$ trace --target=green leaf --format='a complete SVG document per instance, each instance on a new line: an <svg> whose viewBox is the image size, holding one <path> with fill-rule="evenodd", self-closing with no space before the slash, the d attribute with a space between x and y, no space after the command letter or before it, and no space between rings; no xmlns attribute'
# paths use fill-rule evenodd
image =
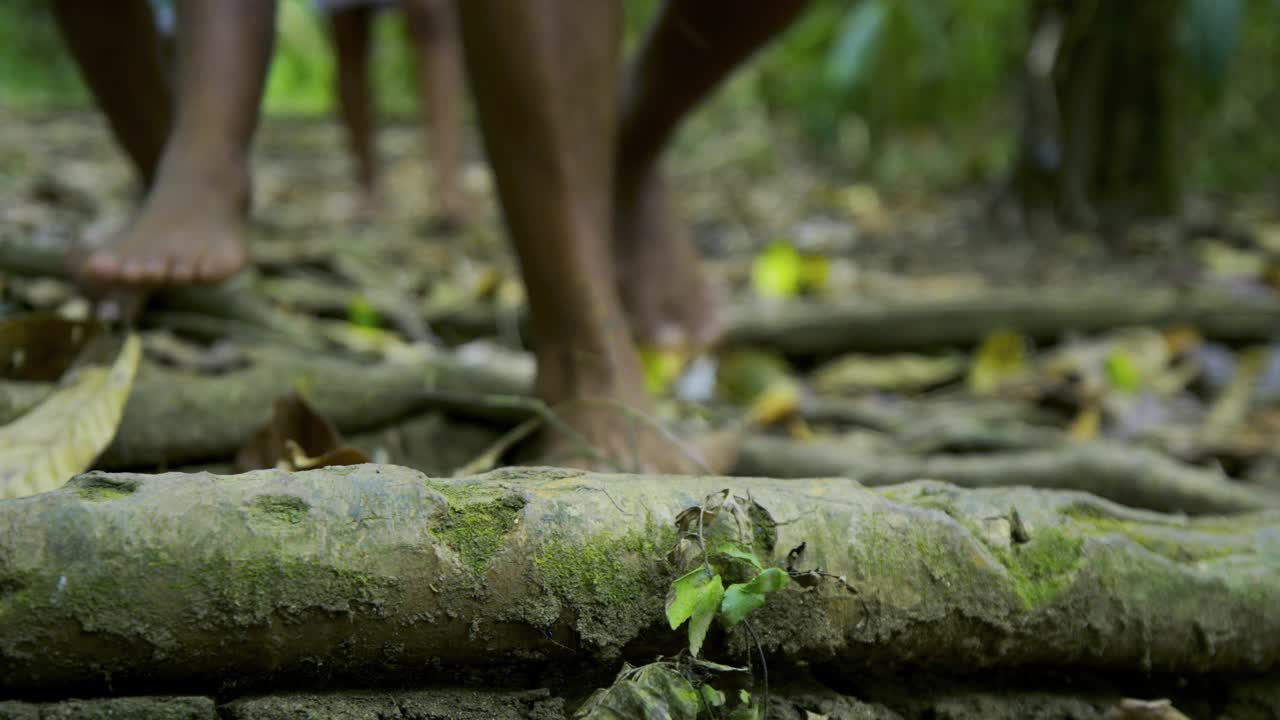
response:
<svg viewBox="0 0 1280 720"><path fill-rule="evenodd" d="M739 700L743 705L750 704L751 700L751 693L744 689L739 689Z"/></svg>
<svg viewBox="0 0 1280 720"><path fill-rule="evenodd" d="M803 259L791 244L784 242L774 242L753 260L751 275L752 285L758 295L769 298L782 299L794 297L800 292L804 267Z"/></svg>
<svg viewBox="0 0 1280 720"><path fill-rule="evenodd" d="M764 605L765 599L764 593L748 591L748 584L731 584L724 594L720 610L721 620L725 627L732 627L739 623L751 612Z"/></svg>
<svg viewBox="0 0 1280 720"><path fill-rule="evenodd" d="M688 619L696 610L700 595L710 581L711 577L705 567L700 567L673 581L667 598L666 607L666 613L671 629L675 630Z"/></svg>
<svg viewBox="0 0 1280 720"><path fill-rule="evenodd" d="M381 327L382 323L380 315L377 310L368 300L361 296L357 296L350 301L347 310L347 317L349 322L360 327L372 328Z"/></svg>
<svg viewBox="0 0 1280 720"><path fill-rule="evenodd" d="M726 701L726 697L724 693L707 684L704 684L699 688L703 698L707 704L712 707L720 707L724 705Z"/></svg>
<svg viewBox="0 0 1280 720"><path fill-rule="evenodd" d="M676 629L687 620L691 621L688 630L690 651L695 657L699 652L706 634L724 596L723 582L720 575L711 576L705 568L698 568L673 582L667 601L666 613L671 629Z"/></svg>
<svg viewBox="0 0 1280 720"><path fill-rule="evenodd" d="M864 81L880 50L887 13L886 3L881 0L862 0L846 15L827 60L826 77L831 86L843 92L848 92Z"/></svg>
<svg viewBox="0 0 1280 720"><path fill-rule="evenodd" d="M1131 357L1126 353L1117 350L1112 352L1106 357L1104 365L1106 376L1110 385L1117 390L1129 393L1136 392L1142 384L1142 373Z"/></svg>
<svg viewBox="0 0 1280 720"><path fill-rule="evenodd" d="M667 392L680 376L689 361L689 357L687 353L681 350L651 347L638 347L647 388L651 394L660 395Z"/></svg>
<svg viewBox="0 0 1280 720"><path fill-rule="evenodd" d="M728 556L748 562L760 570L764 569L762 562L757 557L753 552L746 551L731 543L725 543L717 548L717 552Z"/></svg>
<svg viewBox="0 0 1280 720"><path fill-rule="evenodd" d="M655 663L637 668L625 667L610 688L596 690L573 716L577 720L696 720L702 709L698 692L677 669L666 663Z"/></svg>
<svg viewBox="0 0 1280 720"><path fill-rule="evenodd" d="M724 593L720 608L721 621L727 627L732 627L741 621L748 614L764 604L766 594L778 590L789 582L789 576L779 568L768 568L747 583L732 584Z"/></svg>
<svg viewBox="0 0 1280 720"><path fill-rule="evenodd" d="M690 620L688 631L690 653L696 657L699 653L711 623L720 607L725 594L721 576L717 574L712 579L700 597L699 602Z"/></svg>

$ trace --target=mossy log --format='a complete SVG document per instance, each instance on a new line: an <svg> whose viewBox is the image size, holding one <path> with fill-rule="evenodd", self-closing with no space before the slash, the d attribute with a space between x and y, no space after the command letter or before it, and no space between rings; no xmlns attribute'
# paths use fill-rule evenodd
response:
<svg viewBox="0 0 1280 720"><path fill-rule="evenodd" d="M111 688L116 692L205 687L269 676L276 687L304 681L332 683L464 671L554 662L565 673L676 651L685 635L665 627L663 597L680 568L669 565L677 514L725 488L759 504L755 549L774 565L804 544L795 571L815 571L773 595L751 622L772 666L817 662L852 673L903 666L946 672L1031 666L1199 674L1267 671L1280 661L1280 514L1269 512L1225 518L1190 519L1130 510L1082 493L1006 488L969 491L930 481L872 490L847 480L782 480L604 475L544 468L511 469L470 478L441 481L395 466L366 465L298 473L260 471L239 476L88 474L51 493L0 502L0 697ZM750 648L742 627L709 638L708 656L736 657Z"/></svg>
<svg viewBox="0 0 1280 720"><path fill-rule="evenodd" d="M1151 449L1099 442L1062 445L1058 448L983 454L934 455L930 456L869 454L836 441L801 442L758 434L742 442L734 474L781 477L847 476L867 486L881 486L921 479L941 480L965 487L1029 486L1075 490L1092 493L1129 506L1167 512L1204 513L1230 513L1280 507L1280 491L1235 481L1218 472L1187 465Z"/></svg>

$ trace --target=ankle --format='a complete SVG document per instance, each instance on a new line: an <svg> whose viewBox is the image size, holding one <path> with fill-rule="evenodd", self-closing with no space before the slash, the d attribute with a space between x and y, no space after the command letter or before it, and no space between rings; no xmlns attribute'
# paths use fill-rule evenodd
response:
<svg viewBox="0 0 1280 720"><path fill-rule="evenodd" d="M555 345L542 344L536 351L538 370L535 386L537 395L553 403L594 398L601 399L634 400L645 396L639 360L631 343L628 339L622 342L588 343L580 341Z"/></svg>

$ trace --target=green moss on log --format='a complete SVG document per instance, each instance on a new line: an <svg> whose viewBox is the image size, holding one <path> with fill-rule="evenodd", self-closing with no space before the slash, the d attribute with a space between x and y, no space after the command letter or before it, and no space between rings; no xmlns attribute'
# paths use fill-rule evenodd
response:
<svg viewBox="0 0 1280 720"><path fill-rule="evenodd" d="M1083 562L1083 539L1059 528L1042 529L1035 533L1027 543L1014 545L996 554L1004 564L1012 581L1012 588L1028 610L1051 601L1070 585Z"/></svg>
<svg viewBox="0 0 1280 720"><path fill-rule="evenodd" d="M95 476L79 485L76 490L78 496L83 500L93 502L102 502L120 499L127 497L137 490L137 483L128 480L99 476Z"/></svg>
<svg viewBox="0 0 1280 720"><path fill-rule="evenodd" d="M616 645L622 628L641 628L654 624L662 618L662 601L673 573L663 559L675 542L674 527L657 525L650 516L646 521L644 530L620 534L604 531L582 538L560 533L548 534L533 559L543 585L566 607L576 607L579 611L575 625L583 638L607 647Z"/></svg>
<svg viewBox="0 0 1280 720"><path fill-rule="evenodd" d="M427 485L440 492L449 502L449 507L440 527L433 532L442 542L456 553L468 569L478 576L488 568L497 552L506 544L508 535L515 527L519 512L527 502L516 494L476 485L434 481Z"/></svg>

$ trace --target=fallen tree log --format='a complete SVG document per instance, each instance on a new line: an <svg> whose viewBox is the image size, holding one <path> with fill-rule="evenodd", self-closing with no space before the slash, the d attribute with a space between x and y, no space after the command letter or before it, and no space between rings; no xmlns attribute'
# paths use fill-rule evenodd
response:
<svg viewBox="0 0 1280 720"><path fill-rule="evenodd" d="M845 476L869 486L881 486L921 479L939 480L970 488L1021 486L1075 490L1091 493L1126 505L1167 512L1206 513L1230 513L1280 507L1280 492L1231 480L1219 473L1191 466L1150 449L1099 442L1066 444L1058 448L988 454L935 455L929 456L869 454L845 446L838 441L801 442L757 434L743 441L733 473L750 476L795 477Z"/></svg>
<svg viewBox="0 0 1280 720"><path fill-rule="evenodd" d="M729 337L733 343L766 347L797 355L828 355L854 351L876 352L975 345L994 329L1011 328L1037 339L1054 339L1068 332L1095 332L1119 327L1189 325L1211 338L1234 342L1268 340L1280 333L1280 299L1272 295L1229 295L1220 292L1163 290L1036 290L997 291L966 297L912 302L864 300L841 305L793 303L738 308L733 317Z"/></svg>
<svg viewBox="0 0 1280 720"><path fill-rule="evenodd" d="M827 356L851 352L888 352L976 345L994 329L1014 329L1037 339L1051 340L1071 332L1098 332L1119 327L1186 325L1196 327L1204 336L1230 342L1265 342L1280 333L1280 298L1270 295L1236 295L1202 290L1003 290L945 299L899 300L862 299L841 304L798 301L770 304L758 303L732 308L725 337L727 345L766 347L792 356ZM429 317L434 328L466 337L493 336L499 322L492 308L466 308Z"/></svg>
<svg viewBox="0 0 1280 720"><path fill-rule="evenodd" d="M299 387L316 409L347 435L384 428L426 410L443 410L472 418L516 424L532 415L518 400L528 394L532 376L526 364L493 359L475 363L456 353L425 353L415 361L366 365L275 348L248 348L251 366L215 377L150 366L142 368L115 439L96 465L101 469L168 468L230 458L269 416L274 398ZM1195 513L1232 512L1280 506L1280 493L1240 483L1146 449L1094 444L1017 452L932 456L869 454L836 442L805 443L755 434L744 439L733 471L735 475L782 477L849 476L867 485L882 485L924 478L938 479L969 487L1019 485L1084 490L1134 507ZM0 383L0 392L17 413L42 395L31 384ZM926 425L906 426L894 420L891 430L916 432ZM434 463L426 468L439 472L445 468Z"/></svg>
<svg viewBox="0 0 1280 720"><path fill-rule="evenodd" d="M216 376L201 375L153 366L146 367L135 382L119 430L97 465L102 468L168 467L233 456L270 415L274 398L299 388L316 409L347 434L384 427L425 409L452 407L456 397L483 393L515 394L527 391L518 376L468 364L453 353L425 354L416 361L362 365L340 359L304 355L275 348L249 348L250 368Z"/></svg>
<svg viewBox="0 0 1280 720"><path fill-rule="evenodd" d="M271 414L271 402L278 396L299 387L314 407L346 434L360 433L386 427L425 410L446 410L463 416L515 424L530 416L529 407L493 401L494 396L524 397L530 389L530 369L521 363L497 361L473 362L456 353L423 354L417 361L359 366L349 361L306 355L277 348L248 348L251 367L212 377L148 365L140 372L115 439L99 461L99 469L122 469L178 466L231 457ZM805 443L759 435L744 439L733 474L775 477L849 476L865 484L882 485L928 477L971 487L1025 484L1083 490L1135 507L1200 513L1231 512L1277 506L1277 493L1239 483L1212 472L1187 465L1151 450L1097 444L1064 446L1052 449L972 455L869 455L835 442ZM0 391L9 397L18 411L40 395L27 384L0 383Z"/></svg>
<svg viewBox="0 0 1280 720"><path fill-rule="evenodd" d="M726 487L756 502L775 522L760 522L756 546L773 565L803 543L806 549L794 570L831 573L778 591L751 619L762 648L780 663L826 663L849 672L907 666L944 671L1040 666L1199 674L1267 671L1280 661L1280 513L1195 520L1130 510L1085 494L1010 488L969 491L930 481L870 491L850 481L607 476L569 470L518 468L459 480L435 480L401 467L368 465L298 473L262 471L239 476L88 474L51 493L0 502L0 694L11 696L111 686L115 692L210 686L263 675L287 682L379 678L410 671L491 668L555 661L564 672L673 651L684 638L665 627L662 607L669 583L682 570L667 564L677 514ZM746 652L750 646L742 629L710 637L707 654Z"/></svg>
<svg viewBox="0 0 1280 720"><path fill-rule="evenodd" d="M165 288L158 290L148 298L149 305L181 314L212 317L229 324L240 334L263 338L302 349L315 350L324 347L323 337L312 328L308 318L288 313L272 305L262 296L245 287L242 283L233 282L225 285ZM56 248L34 246L13 242L0 242L0 272L23 276L70 279L71 273L62 253Z"/></svg>
<svg viewBox="0 0 1280 720"><path fill-rule="evenodd" d="M998 290L970 296L916 301L861 299L842 304L799 301L734 307L728 322L727 344L769 347L789 355L822 356L850 352L881 352L975 345L994 329L1011 328L1039 339L1052 339L1069 332L1092 332L1127 326L1190 325L1211 338L1233 342L1269 341L1280 332L1280 296L1233 294L1208 290L1145 290L1100 288L1092 290ZM316 339L301 319L277 309L256 293L222 287L165 290L156 294L156 305L172 311L211 315L241 322L296 345L315 347ZM0 243L0 272L27 275L67 277L66 266L58 250L10 242ZM451 312L430 314L426 319L439 331L472 337L493 335L502 328L493 308L466 308Z"/></svg>

